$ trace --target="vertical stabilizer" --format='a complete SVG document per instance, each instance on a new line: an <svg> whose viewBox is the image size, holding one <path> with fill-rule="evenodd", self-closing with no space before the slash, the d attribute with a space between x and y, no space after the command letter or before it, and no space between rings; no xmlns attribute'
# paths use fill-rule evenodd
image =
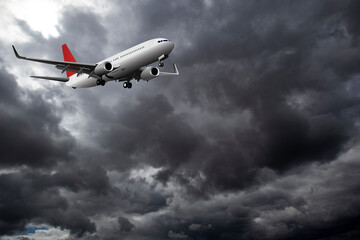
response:
<svg viewBox="0 0 360 240"><path fill-rule="evenodd" d="M62 48L64 59L64 61L72 62L76 62L76 61L71 52L65 43L64 45L63 43ZM76 73L72 72L66 71L67 76L68 78Z"/></svg>

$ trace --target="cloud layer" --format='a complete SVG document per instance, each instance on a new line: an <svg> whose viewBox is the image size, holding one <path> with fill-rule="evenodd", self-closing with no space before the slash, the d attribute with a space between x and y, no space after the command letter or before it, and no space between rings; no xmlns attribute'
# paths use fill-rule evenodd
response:
<svg viewBox="0 0 360 240"><path fill-rule="evenodd" d="M95 62L138 43L162 35L175 41L176 47L165 65L167 69L172 61L178 64L181 76L136 83L131 91L114 82L103 87L74 90L58 83L31 80L25 76L40 72L49 75L61 74L49 66L22 62L14 58L6 36L0 37L0 49L5 53L0 60L0 233L0 239L41 238L25 233L28 226L46 226L42 231L80 239L358 239L360 214L359 175L359 70L360 57L358 11L360 6L356 1L342 2L336 1L289 3L277 1L225 1L220 5L213 1L181 2L135 1L124 5L115 1L97 8L92 4L76 7L67 2L59 3L57 36L49 36L33 29L32 22L21 18L16 11L8 11L5 16L29 39L17 45L18 51L27 56L61 59L60 45L66 42L79 62Z"/></svg>

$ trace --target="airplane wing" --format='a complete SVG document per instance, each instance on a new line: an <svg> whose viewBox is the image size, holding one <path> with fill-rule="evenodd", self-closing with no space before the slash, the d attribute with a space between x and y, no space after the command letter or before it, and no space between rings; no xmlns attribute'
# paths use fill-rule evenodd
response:
<svg viewBox="0 0 360 240"><path fill-rule="evenodd" d="M179 75L179 72L177 68L176 64L173 64L174 71L173 73L165 72L161 72L160 71L159 76L174 76Z"/></svg>
<svg viewBox="0 0 360 240"><path fill-rule="evenodd" d="M92 75L94 70L96 66L96 64L81 63L76 62L58 61L42 59L29 58L22 56L20 56L13 45L12 45L15 55L17 58L26 60L31 61L33 61L48 64L55 65L56 68L62 70L62 74L66 71L74 72L78 74L79 75L82 73ZM51 77L36 77L39 78L47 79L49 80L64 81L65 77L63 80L59 80L60 78L57 80ZM35 77L37 76L32 76Z"/></svg>

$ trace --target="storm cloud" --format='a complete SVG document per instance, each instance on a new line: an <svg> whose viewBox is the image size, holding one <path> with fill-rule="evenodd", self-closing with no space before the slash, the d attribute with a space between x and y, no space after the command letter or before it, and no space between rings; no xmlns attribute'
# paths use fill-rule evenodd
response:
<svg viewBox="0 0 360 240"><path fill-rule="evenodd" d="M4 53L0 60L0 240L21 238L41 239L38 235L28 233L29 226L37 226L51 238L60 233L68 239L338 239L359 239L360 198L359 191L359 136L360 44L359 5L357 1L288 2L278 1L224 1L220 4L212 0L159 3L155 1L84 3L57 2L57 34L48 36L34 27L34 22L5 5L3 13L26 38L9 40L7 36L0 36L0 49ZM22 62L14 57L9 42L15 42L19 52L26 56L62 59L61 44L67 43L79 62L96 62L140 42L159 36L170 38L177 45L164 65L167 70L173 61L179 66L180 76L135 83L131 90L122 88L121 84L111 82L102 87L75 90L58 83L30 79L27 75L38 74L60 76L54 67L34 63ZM25 7L19 2L18 9Z"/></svg>

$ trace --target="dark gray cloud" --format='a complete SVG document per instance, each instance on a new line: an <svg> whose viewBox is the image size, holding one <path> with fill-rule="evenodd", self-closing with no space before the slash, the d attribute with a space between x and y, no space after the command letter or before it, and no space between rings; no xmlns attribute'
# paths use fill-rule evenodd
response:
<svg viewBox="0 0 360 240"><path fill-rule="evenodd" d="M342 2L337 1L286 3L279 1L224 1L221 5L212 1L158 3L154 1L140 2L134 1L124 6L115 2L109 13L101 15L88 8L65 7L58 26L59 36L46 39L38 32L34 32L26 22L18 20L18 25L33 40L18 47L26 55L48 54L49 58L62 59L60 44L67 42L78 61L95 62L117 51L153 37L164 36L176 41L176 47L167 62L166 68L173 61L177 63L181 74L178 78L157 79L148 83L139 82L129 91L113 82L101 88L74 90L43 82L48 88L31 91L17 85L14 76L2 67L0 88L1 171L0 180L0 228L1 234L18 234L28 224L45 224L70 230L72 237L88 239L356 239L359 235L358 155L359 151L358 127L359 107L359 33L358 15L359 5L356 1ZM51 101L62 102L55 106ZM50 66L49 72L57 74Z"/></svg>
<svg viewBox="0 0 360 240"><path fill-rule="evenodd" d="M125 109L118 116L114 114L113 117L103 122L104 126L98 137L100 143L103 148L109 149L114 156L111 160L114 165L113 158L118 157L119 161L119 170L122 171L137 164L148 164L155 167L165 167L176 168L180 165L189 160L192 154L201 142L201 136L197 135L192 128L183 121L181 116L175 114L173 108L164 95L156 95L149 97L139 96L138 101L131 109ZM137 155L145 155L144 159Z"/></svg>
<svg viewBox="0 0 360 240"><path fill-rule="evenodd" d="M1 81L0 85L1 91L1 104L0 129L1 133L0 142L0 146L1 156L0 165L9 167L25 165L35 167L44 167L53 165L60 161L67 161L71 159L69 152L74 143L68 132L59 126L60 118L50 104L47 104L48 97L37 92L23 91L17 84L14 77L7 72L4 68L1 68Z"/></svg>
<svg viewBox="0 0 360 240"><path fill-rule="evenodd" d="M127 219L123 217L119 217L118 221L119 223L119 230L122 231L127 232L131 231L134 227L134 225Z"/></svg>
<svg viewBox="0 0 360 240"><path fill-rule="evenodd" d="M95 225L81 212L77 209L70 207L66 199L60 195L58 189L47 181L48 176L45 176L36 172L25 173L3 174L0 176L1 190L1 205L0 209L1 215L0 227L1 235L10 234L16 234L24 230L26 224L30 221L37 223L45 223L70 230L73 235L81 236L87 231L91 232L95 231Z"/></svg>

